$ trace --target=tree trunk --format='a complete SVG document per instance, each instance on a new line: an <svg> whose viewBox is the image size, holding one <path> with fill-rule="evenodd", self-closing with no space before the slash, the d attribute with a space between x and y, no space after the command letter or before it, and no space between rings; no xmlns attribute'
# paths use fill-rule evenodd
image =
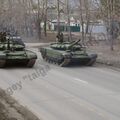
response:
<svg viewBox="0 0 120 120"><path fill-rule="evenodd" d="M45 1L45 7L44 20L44 35L47 36L47 5L48 1L46 0Z"/></svg>
<svg viewBox="0 0 120 120"><path fill-rule="evenodd" d="M83 8L82 0L79 0L80 6L80 20L82 27L82 42L84 45L84 26L83 13L82 6Z"/></svg>
<svg viewBox="0 0 120 120"><path fill-rule="evenodd" d="M40 11L40 0L38 0L38 15L37 22L38 34L39 42L41 39L41 24Z"/></svg>
<svg viewBox="0 0 120 120"><path fill-rule="evenodd" d="M58 12L57 21L57 32L60 33L60 2L61 1L57 0L57 8Z"/></svg>
<svg viewBox="0 0 120 120"><path fill-rule="evenodd" d="M68 31L69 41L73 41L72 40L71 28L70 23L70 13L69 0L66 0L67 12L68 23L67 24Z"/></svg>

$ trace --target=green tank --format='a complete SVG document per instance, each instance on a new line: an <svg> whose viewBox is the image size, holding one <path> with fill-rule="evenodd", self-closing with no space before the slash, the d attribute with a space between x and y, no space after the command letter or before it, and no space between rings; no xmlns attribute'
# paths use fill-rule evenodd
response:
<svg viewBox="0 0 120 120"><path fill-rule="evenodd" d="M52 63L56 63L60 65L62 67L63 67L73 64L86 65L91 66L96 62L97 54L89 54L86 52L86 48L84 47L80 44L80 40L72 42L64 42L60 43L62 42L53 43L48 47L44 47L40 48L40 51L43 58L45 60Z"/></svg>
<svg viewBox="0 0 120 120"><path fill-rule="evenodd" d="M2 68L8 66L16 66L16 65L29 67L33 67L36 61L37 57L36 53L33 52L25 49L25 45L24 44L20 38L21 37L15 36L14 37L9 35L8 35L4 32L0 32L0 68Z"/></svg>

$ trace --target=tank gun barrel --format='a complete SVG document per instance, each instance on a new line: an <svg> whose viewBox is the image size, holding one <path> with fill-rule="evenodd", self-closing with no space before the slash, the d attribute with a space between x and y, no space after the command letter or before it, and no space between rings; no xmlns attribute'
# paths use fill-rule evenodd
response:
<svg viewBox="0 0 120 120"><path fill-rule="evenodd" d="M75 45L77 44L82 40L80 39L76 41L71 44L68 48L69 49L70 49Z"/></svg>

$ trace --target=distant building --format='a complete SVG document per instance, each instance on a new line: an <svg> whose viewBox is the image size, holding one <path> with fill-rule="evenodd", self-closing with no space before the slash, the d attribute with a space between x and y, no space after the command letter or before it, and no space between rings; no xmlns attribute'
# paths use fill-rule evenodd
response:
<svg viewBox="0 0 120 120"><path fill-rule="evenodd" d="M79 21L77 21L72 17L70 20L70 24L71 32L80 32L80 26ZM66 20L60 20L60 30L66 32L68 31L68 24ZM57 18L55 21L54 19L51 23L51 26L52 30L57 31L58 27L58 23Z"/></svg>
<svg viewBox="0 0 120 120"><path fill-rule="evenodd" d="M103 21L99 21L97 22L93 22L92 24L92 21L89 25L89 31L87 32L98 33L102 33L107 34L107 30L106 26Z"/></svg>

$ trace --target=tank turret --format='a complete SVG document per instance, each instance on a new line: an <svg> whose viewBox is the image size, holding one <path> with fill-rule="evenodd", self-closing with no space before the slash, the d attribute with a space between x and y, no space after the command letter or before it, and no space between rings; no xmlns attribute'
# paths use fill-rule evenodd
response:
<svg viewBox="0 0 120 120"><path fill-rule="evenodd" d="M69 42L65 42L61 43L57 42L58 43L52 43L50 47L57 50L65 50L63 51L68 50L66 51L71 50L69 51L77 50L81 50L83 48L81 44L79 42L82 40L76 40L78 41Z"/></svg>

